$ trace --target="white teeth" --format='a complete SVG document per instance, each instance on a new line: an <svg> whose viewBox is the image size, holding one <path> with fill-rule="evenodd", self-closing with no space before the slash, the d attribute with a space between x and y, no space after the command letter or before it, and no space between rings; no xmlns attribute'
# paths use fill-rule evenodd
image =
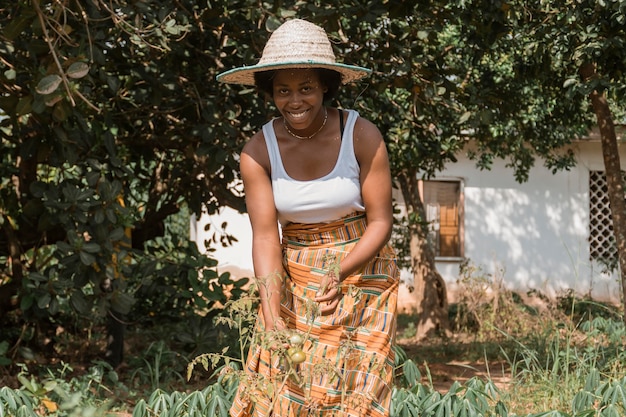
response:
<svg viewBox="0 0 626 417"><path fill-rule="evenodd" d="M291 117L295 118L295 119L304 117L307 112L305 110L304 112L298 113L290 113Z"/></svg>

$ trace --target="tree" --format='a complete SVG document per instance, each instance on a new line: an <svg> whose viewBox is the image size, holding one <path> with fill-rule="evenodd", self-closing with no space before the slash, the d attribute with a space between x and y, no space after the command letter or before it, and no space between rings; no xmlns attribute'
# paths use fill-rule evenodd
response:
<svg viewBox="0 0 626 417"><path fill-rule="evenodd" d="M396 92L390 106L400 117L393 121L392 132L403 138L391 145L396 175L402 187L405 202L412 207L417 219L424 219L415 188L415 177L427 178L448 163L453 163L458 152L468 152L480 168L489 169L494 158L506 159L517 180L523 183L537 158L554 171L571 167L575 162L573 154L563 148L575 138L587 135L594 123L591 108L601 132L620 267L623 275L626 257L623 178L620 168L609 96L617 103L623 102L624 84L622 80L624 31L626 4L622 1L598 2L574 1L546 2L502 1L484 2L465 1L447 5L430 2L427 10L422 3L404 14L408 17L408 29L391 33L402 33L401 41L388 49L394 58L387 70L396 77L389 83ZM420 252L426 237L418 222L412 222L414 230L411 255L418 265L432 264L430 251ZM425 279L416 275L416 281L422 285L417 297L437 297L437 280L425 270ZM431 308L422 311L422 321L434 316L434 322L418 325L418 335L437 327L438 316L428 314L444 304L431 301ZM475 145L475 150L464 151L464 145L470 139ZM381 38L394 38L388 33ZM622 289L626 283L622 274Z"/></svg>
<svg viewBox="0 0 626 417"><path fill-rule="evenodd" d="M567 168L572 162L559 149L572 138L586 135L594 125L599 127L605 166L622 289L626 292L626 204L615 129L615 115L623 120L626 85L624 81L626 2L618 0L601 1L571 0L554 1L493 1L491 13L480 2L466 2L462 15L465 21L476 21L476 13L481 14L483 21L499 25L490 37L480 33L476 26L465 27L477 46L483 45L481 56L489 59L478 62L474 80L481 81L469 102L474 115L473 132L481 143L482 161L487 157L515 153L518 160L512 164L518 179L523 182L526 178L531 154L536 152L542 155L548 166L554 169ZM483 109L489 109L489 124L481 123ZM495 128L491 121L499 119ZM501 18L493 18L494 12Z"/></svg>
<svg viewBox="0 0 626 417"><path fill-rule="evenodd" d="M219 59L232 49L220 29L225 21L247 21L229 10L217 14L207 5L199 9L192 0L173 4L151 1L15 1L0 8L0 106L2 110L0 168L0 315L4 321L11 317L37 328L52 327L63 313L87 321L94 314L97 322L109 317L119 325L130 311L144 319L148 313L183 315L193 308L207 308L226 297L222 287L235 284L235 296L240 285L217 273L215 260L201 255L186 235L163 239L169 220L184 208L199 214L203 209L210 213L225 205L243 209L242 197L236 187L238 150L246 135L246 127L236 130L233 121L243 114L249 121L263 114L258 108L243 105L212 81L220 66ZM242 38L250 34L248 28L240 30ZM21 315L7 314L19 308Z"/></svg>
<svg viewBox="0 0 626 417"><path fill-rule="evenodd" d="M536 43L530 43L549 51L559 52L552 61L553 67L568 72L563 84L564 88L575 101L587 99L600 131L602 148L607 179L615 242L617 247L619 269L621 274L622 293L622 301L626 303L626 207L623 178L620 164L613 111L623 115L626 84L623 77L626 58L625 45L626 1L614 1L601 2L581 1L577 2L565 1L561 4L543 10L547 25L536 18L530 19L526 16L524 22L528 25ZM626 324L626 309L624 309L624 321Z"/></svg>

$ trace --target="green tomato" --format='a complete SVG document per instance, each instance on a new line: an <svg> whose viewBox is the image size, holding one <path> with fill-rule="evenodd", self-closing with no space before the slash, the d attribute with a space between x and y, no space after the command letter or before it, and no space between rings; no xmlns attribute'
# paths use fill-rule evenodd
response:
<svg viewBox="0 0 626 417"><path fill-rule="evenodd" d="M294 334L292 334L289 339L291 345L301 345L303 342L303 337L296 333Z"/></svg>
<svg viewBox="0 0 626 417"><path fill-rule="evenodd" d="M292 356L296 353L302 351L298 348L296 347L291 347L287 349L287 354L290 358Z"/></svg>
<svg viewBox="0 0 626 417"><path fill-rule="evenodd" d="M297 351L290 355L290 358L293 364L299 364L305 361L306 360L306 356L304 352L300 350L297 350Z"/></svg>

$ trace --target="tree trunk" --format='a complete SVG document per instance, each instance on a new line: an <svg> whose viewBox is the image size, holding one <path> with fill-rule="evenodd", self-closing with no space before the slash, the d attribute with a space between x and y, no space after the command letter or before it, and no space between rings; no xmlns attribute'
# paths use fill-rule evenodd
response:
<svg viewBox="0 0 626 417"><path fill-rule="evenodd" d="M448 306L446 284L442 277L436 269L434 252L427 239L427 230L424 226L425 210L419 193L417 175L403 172L398 178L406 207L410 237L411 270L413 275L418 321L416 325L416 340L422 339L434 333L448 335L450 331L448 316Z"/></svg>
<svg viewBox="0 0 626 417"><path fill-rule="evenodd" d="M124 360L124 346L125 330L126 326L124 322L116 317L110 312L108 314L106 330L107 328L107 345L105 355L105 359L113 368L117 368Z"/></svg>
<svg viewBox="0 0 626 417"><path fill-rule="evenodd" d="M622 293L622 306L626 301L626 203L616 133L612 115L605 94L594 90L589 96L597 121L600 130L602 150L604 162L613 227L614 235L618 251L618 259L621 279ZM596 76L595 65L588 63L580 67L580 74L583 80L588 81ZM626 310L622 318L626 325Z"/></svg>

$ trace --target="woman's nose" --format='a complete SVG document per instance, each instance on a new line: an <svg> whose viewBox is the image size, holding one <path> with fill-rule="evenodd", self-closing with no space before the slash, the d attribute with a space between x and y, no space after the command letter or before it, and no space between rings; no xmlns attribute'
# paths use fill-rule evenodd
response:
<svg viewBox="0 0 626 417"><path fill-rule="evenodd" d="M290 95L289 100L290 103L299 103L302 101L302 97L301 96L298 92L295 92Z"/></svg>

